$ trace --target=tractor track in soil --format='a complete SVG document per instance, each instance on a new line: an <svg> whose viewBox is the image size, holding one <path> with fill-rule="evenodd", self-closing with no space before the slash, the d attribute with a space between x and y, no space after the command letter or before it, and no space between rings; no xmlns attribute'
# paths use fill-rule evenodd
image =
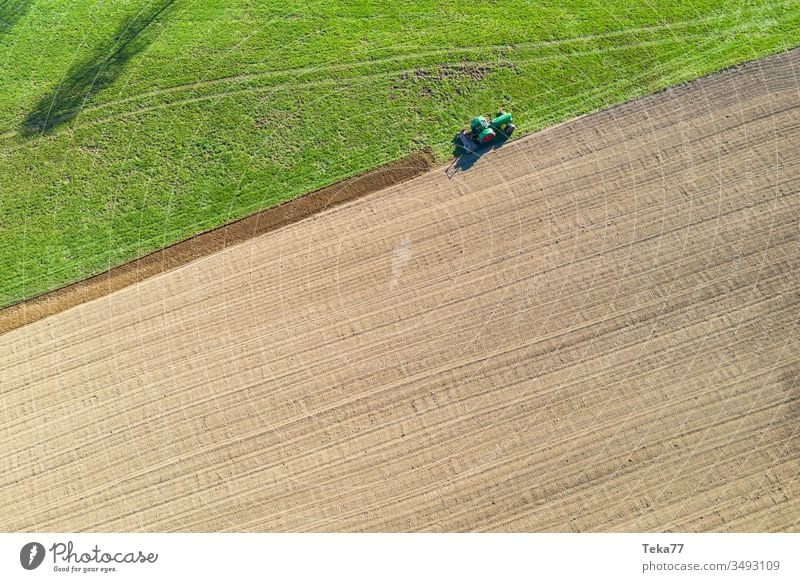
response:
<svg viewBox="0 0 800 582"><path fill-rule="evenodd" d="M0 335L0 382L4 398L0 459L8 469L0 480L0 523L6 531L420 531L798 531L800 524L800 387L798 222L800 213L800 49L791 50L565 123L472 159L470 169L418 173L432 164L425 154L374 179L378 184L410 179L361 198L358 183L367 178L276 208L268 228L255 219L231 236L224 229L172 259L156 256L129 270L97 296L79 286L52 318L26 304L17 305L17 324L39 320Z"/></svg>

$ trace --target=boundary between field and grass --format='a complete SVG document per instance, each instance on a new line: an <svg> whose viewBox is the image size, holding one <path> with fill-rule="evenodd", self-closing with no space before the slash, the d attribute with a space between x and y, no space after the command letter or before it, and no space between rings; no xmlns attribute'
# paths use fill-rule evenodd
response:
<svg viewBox="0 0 800 582"><path fill-rule="evenodd" d="M106 296L114 292L256 237L310 217L320 212L414 178L432 169L435 165L434 155L428 150L415 153L362 174L354 176L213 229L201 233L94 276L16 303L0 310L0 335L92 300Z"/></svg>
<svg viewBox="0 0 800 582"><path fill-rule="evenodd" d="M0 309L0 335L114 292L280 228L301 221L327 209L346 203L412 179L434 169L439 166L446 171L452 164L446 166L439 163L431 149L425 149L360 174L321 188L178 242L96 275L34 297L28 298ZM680 82L631 99L579 115L519 137L526 138L590 116L621 107L671 91L678 90L712 78L748 67L758 67L760 63L800 50L800 47L792 47L762 57L730 65L696 78Z"/></svg>

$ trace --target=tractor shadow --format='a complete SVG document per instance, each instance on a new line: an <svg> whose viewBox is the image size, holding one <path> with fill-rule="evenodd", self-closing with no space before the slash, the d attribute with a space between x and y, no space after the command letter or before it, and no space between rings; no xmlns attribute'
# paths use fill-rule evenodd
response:
<svg viewBox="0 0 800 582"><path fill-rule="evenodd" d="M92 97L107 88L115 82L131 59L144 50L156 39L159 30L153 25L159 17L163 16L176 0L158 0L149 4L135 15L122 21L112 37L96 46L90 57L71 66L58 86L39 100L33 110L25 117L20 132L27 137L47 134L76 117L84 105L91 101Z"/></svg>
<svg viewBox="0 0 800 582"><path fill-rule="evenodd" d="M34 0L0 0L0 35L7 33L15 24L27 14Z"/></svg>
<svg viewBox="0 0 800 582"><path fill-rule="evenodd" d="M460 172L468 171L484 155L503 146L510 138L499 131L498 134L491 144L484 146L480 146L476 151L472 152L467 151L459 141L457 137L452 140L453 148L452 153L454 157L453 161L445 171L446 175L451 179Z"/></svg>

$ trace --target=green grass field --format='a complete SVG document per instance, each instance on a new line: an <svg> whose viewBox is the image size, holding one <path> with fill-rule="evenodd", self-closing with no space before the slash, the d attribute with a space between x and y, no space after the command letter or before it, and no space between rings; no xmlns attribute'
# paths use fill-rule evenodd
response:
<svg viewBox="0 0 800 582"><path fill-rule="evenodd" d="M96 273L180 239L426 147L445 160L453 134L475 113L492 112L501 104L513 111L521 134L735 64L800 44L800 2L779 0L561 1L403 1L311 0L300 7L272 0L0 0L0 307Z"/></svg>

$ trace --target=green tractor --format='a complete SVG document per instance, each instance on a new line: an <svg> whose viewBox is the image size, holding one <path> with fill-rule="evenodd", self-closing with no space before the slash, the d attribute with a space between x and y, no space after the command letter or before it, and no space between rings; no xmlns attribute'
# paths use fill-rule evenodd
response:
<svg viewBox="0 0 800 582"><path fill-rule="evenodd" d="M506 138L510 137L516 127L512 122L512 117L510 113L506 112L501 109L498 113L497 116L490 120L483 116L476 117L471 120L469 128L461 131L457 134L457 139L460 144L466 151L471 153L476 151L479 147L489 145L496 137L500 133Z"/></svg>

